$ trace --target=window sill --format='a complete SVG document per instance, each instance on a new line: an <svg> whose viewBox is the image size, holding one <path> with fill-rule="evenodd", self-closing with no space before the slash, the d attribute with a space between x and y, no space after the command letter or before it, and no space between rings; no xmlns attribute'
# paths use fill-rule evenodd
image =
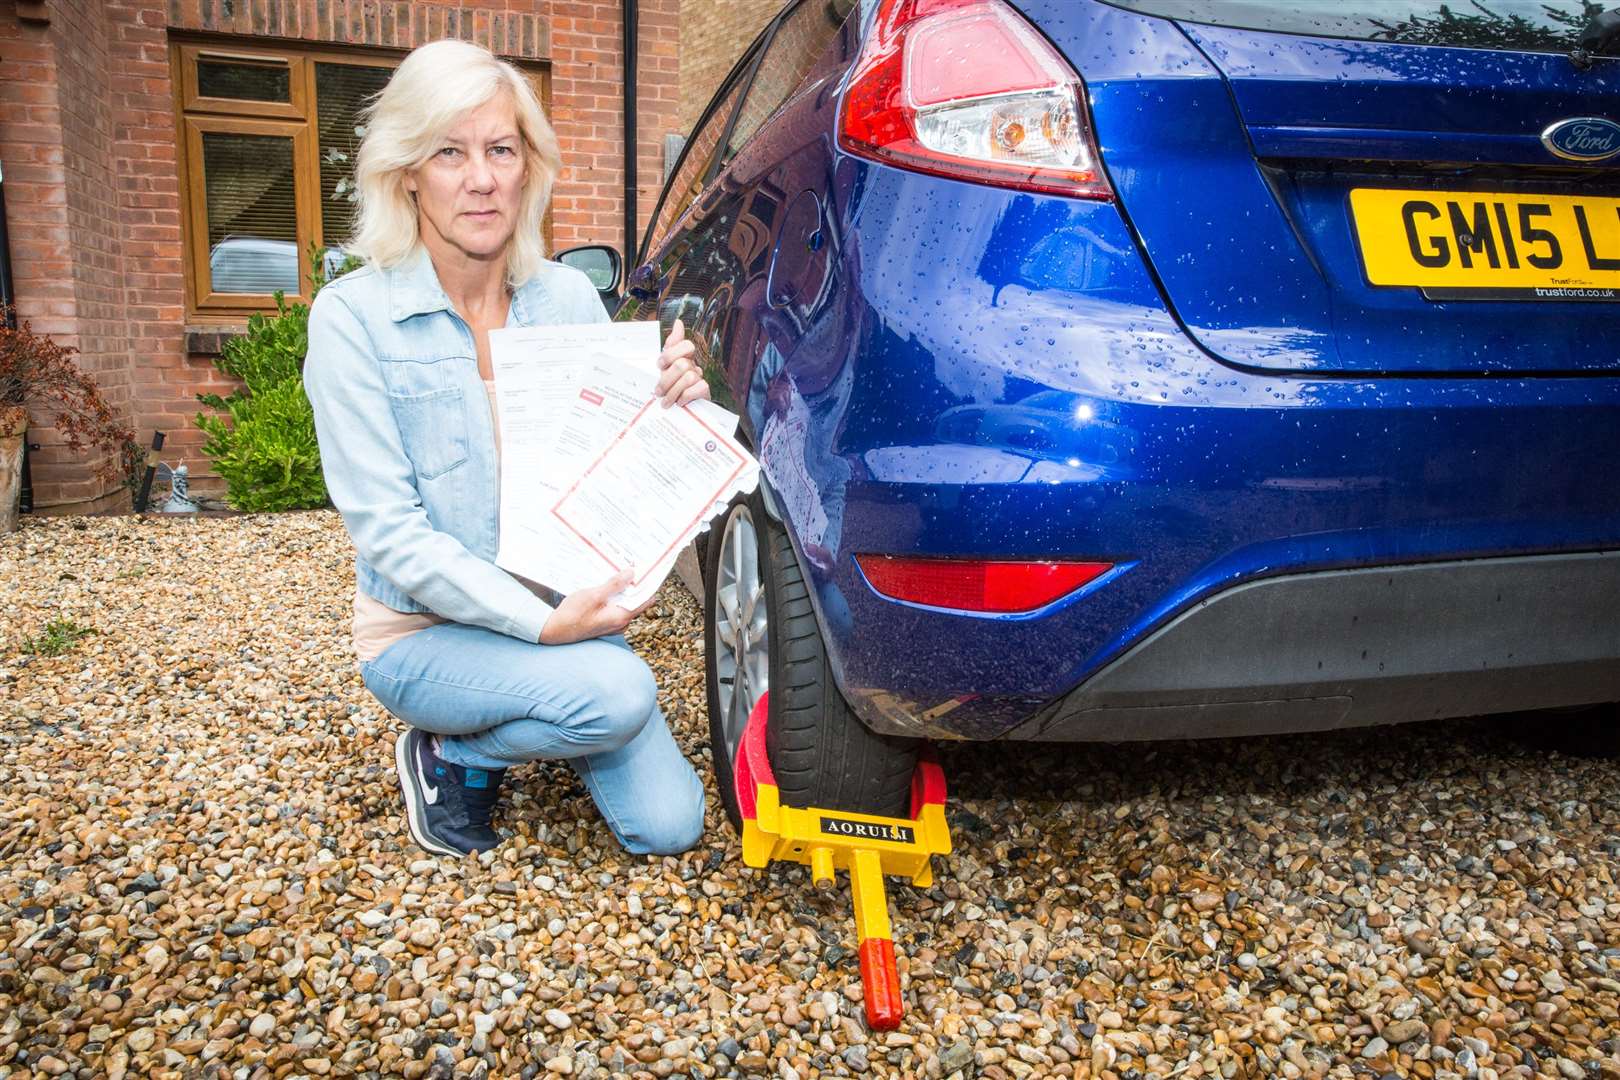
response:
<svg viewBox="0 0 1620 1080"><path fill-rule="evenodd" d="M245 323L232 323L230 324L188 325L185 329L185 351L190 355L218 356L222 353L224 342L245 333L247 328Z"/></svg>

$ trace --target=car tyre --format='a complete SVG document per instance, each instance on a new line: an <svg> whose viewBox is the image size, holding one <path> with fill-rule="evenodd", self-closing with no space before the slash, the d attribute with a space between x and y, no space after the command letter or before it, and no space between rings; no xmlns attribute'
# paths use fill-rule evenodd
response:
<svg viewBox="0 0 1620 1080"><path fill-rule="evenodd" d="M705 572L705 661L712 757L723 805L734 826L741 827L732 766L746 718L760 694L769 691L766 747L783 804L906 817L918 740L874 734L855 716L836 687L803 574L785 529L767 513L758 492L736 500L716 525L707 545Z"/></svg>

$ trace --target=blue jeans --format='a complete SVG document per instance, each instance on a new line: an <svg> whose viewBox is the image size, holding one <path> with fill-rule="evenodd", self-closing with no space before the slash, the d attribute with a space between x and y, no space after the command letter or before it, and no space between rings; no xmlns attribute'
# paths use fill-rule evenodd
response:
<svg viewBox="0 0 1620 1080"><path fill-rule="evenodd" d="M556 646L533 644L479 627L449 622L410 634L361 667L364 684L387 710L413 726L440 736L441 757L457 765L496 769L539 759L566 758L581 778L617 839L632 853L674 854L696 845L703 831L704 795L702 784L675 742L657 703L653 673L620 636Z"/></svg>

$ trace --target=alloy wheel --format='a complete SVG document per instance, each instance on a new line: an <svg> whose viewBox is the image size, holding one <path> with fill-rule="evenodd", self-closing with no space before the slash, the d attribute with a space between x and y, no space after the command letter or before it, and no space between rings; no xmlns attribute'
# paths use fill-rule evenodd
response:
<svg viewBox="0 0 1620 1080"><path fill-rule="evenodd" d="M715 589L716 672L727 760L733 762L753 706L768 689L769 673L768 621L764 582L761 574L758 532L749 507L742 503L727 519L718 561Z"/></svg>

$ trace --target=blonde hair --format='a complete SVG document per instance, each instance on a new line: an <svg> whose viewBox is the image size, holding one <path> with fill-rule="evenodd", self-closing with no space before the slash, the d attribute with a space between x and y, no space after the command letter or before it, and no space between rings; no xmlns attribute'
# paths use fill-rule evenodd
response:
<svg viewBox="0 0 1620 1080"><path fill-rule="evenodd" d="M439 147L447 131L463 117L504 91L512 97L527 171L517 224L508 255L507 280L516 287L535 274L545 255L541 231L542 219L561 161L558 141L529 82L518 70L480 46L457 40L441 40L413 49L364 113L365 132L357 155L356 184L358 195L357 227L346 248L383 269L401 264L420 247L416 202L404 184L406 172L423 164Z"/></svg>

